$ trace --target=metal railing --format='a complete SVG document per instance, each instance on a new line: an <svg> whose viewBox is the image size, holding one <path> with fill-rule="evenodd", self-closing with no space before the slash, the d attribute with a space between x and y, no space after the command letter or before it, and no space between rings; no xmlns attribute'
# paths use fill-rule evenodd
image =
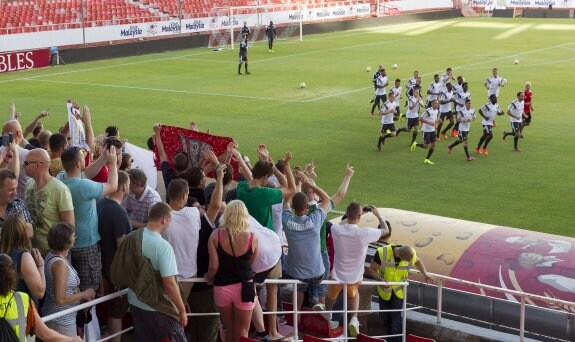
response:
<svg viewBox="0 0 575 342"><path fill-rule="evenodd" d="M436 318L436 322L438 325L442 323L443 305L443 300L444 284L450 282L489 291L506 294L519 298L519 304L508 300L505 302L507 302L519 305L519 341L522 342L525 338L525 324L527 300L539 300L548 303L552 303L562 305L567 308L573 308L575 311L575 303L559 299L542 296L519 291L506 289L498 287L469 281L442 275L430 273L437 281L437 301ZM465 291L461 291L471 295L489 297L483 294L479 294ZM533 305L532 306L552 311L559 311L551 308L544 308ZM571 315L572 319L575 319L575 314L565 311L561 311ZM416 274L420 273L416 270L412 270L409 272Z"/></svg>
<svg viewBox="0 0 575 342"><path fill-rule="evenodd" d="M379 338L402 336L403 342L405 342L406 336L406 327L407 311L421 309L422 307L413 307L407 308L407 290L408 282L388 282L372 281L369 280L361 282L360 286L375 286L379 285L394 286L402 286L404 295L402 309L396 310L348 310L347 305L347 286L343 285L343 310L322 311L322 313L338 313L343 314L343 336L326 340L341 340L342 337L345 341L356 340L352 337L349 337L347 329L348 321L347 317L348 313L357 313L394 312L401 311L403 320L402 329L402 334L373 336ZM265 315L274 314L293 315L293 336L296 341L301 341L298 337L300 332L299 325L299 315L318 314L318 311L300 311L296 304L298 299L297 284L304 284L301 281L292 279L267 279L265 283L285 285L293 285L293 291L292 298L293 304L293 310L281 311L266 311L262 313ZM45 322L82 310L90 308L95 305L109 301L127 294L128 289L124 289L119 291L53 314L41 318ZM129 327L117 333L98 340L98 342L106 341L126 333L134 329L134 327ZM206 282L205 278L192 278L179 281L181 282L191 282L195 283ZM215 315L219 316L219 313L192 313L187 313L187 316L211 316ZM331 280L324 280L321 284L340 284L339 282Z"/></svg>

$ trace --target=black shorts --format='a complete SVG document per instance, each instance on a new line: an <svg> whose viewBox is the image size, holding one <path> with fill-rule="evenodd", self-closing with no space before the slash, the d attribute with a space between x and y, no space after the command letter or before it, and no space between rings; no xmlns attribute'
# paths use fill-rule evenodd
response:
<svg viewBox="0 0 575 342"><path fill-rule="evenodd" d="M384 93L384 95L375 95L374 102L376 104L378 104L381 100L381 102L385 103L387 99L387 97Z"/></svg>
<svg viewBox="0 0 575 342"><path fill-rule="evenodd" d="M468 139L468 133L470 132L466 131L459 131L458 134L458 138L462 141L467 141Z"/></svg>
<svg viewBox="0 0 575 342"><path fill-rule="evenodd" d="M247 55L244 55L240 54L239 57L239 61L240 63L244 62L248 62L248 58Z"/></svg>
<svg viewBox="0 0 575 342"><path fill-rule="evenodd" d="M531 123L532 117L530 112L526 112L523 114L527 117L523 117L525 118L523 119L525 124L528 125Z"/></svg>
<svg viewBox="0 0 575 342"><path fill-rule="evenodd" d="M395 132L396 130L395 126L392 122L392 124L382 124L381 131L382 133L386 133L388 130L392 132Z"/></svg>
<svg viewBox="0 0 575 342"><path fill-rule="evenodd" d="M431 144L431 143L436 141L437 136L435 131L431 132L423 132L424 142L425 145Z"/></svg>
<svg viewBox="0 0 575 342"><path fill-rule="evenodd" d="M447 111L449 112L444 112L440 113L440 120L442 120L446 117L450 120L454 119L453 118L453 112L451 111Z"/></svg>
<svg viewBox="0 0 575 342"><path fill-rule="evenodd" d="M517 132L521 133L522 129L522 124L519 122L510 122L513 133L517 133Z"/></svg>
<svg viewBox="0 0 575 342"><path fill-rule="evenodd" d="M418 128L419 126L419 118L408 118L407 121L407 129L410 130L414 127Z"/></svg>
<svg viewBox="0 0 575 342"><path fill-rule="evenodd" d="M492 132L492 125L483 125L483 132L487 134L493 133Z"/></svg>

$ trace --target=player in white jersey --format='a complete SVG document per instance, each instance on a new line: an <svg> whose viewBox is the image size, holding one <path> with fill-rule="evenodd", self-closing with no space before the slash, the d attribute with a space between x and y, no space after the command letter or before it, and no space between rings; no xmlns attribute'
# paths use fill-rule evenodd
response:
<svg viewBox="0 0 575 342"><path fill-rule="evenodd" d="M514 151L519 152L521 151L518 147L518 141L521 137L523 117L525 116L524 109L524 92L517 92L517 99L510 104L508 108L507 113L510 117L510 122L512 130L511 132L503 132L503 141L509 135L514 135Z"/></svg>
<svg viewBox="0 0 575 342"><path fill-rule="evenodd" d="M395 109L396 111L394 115L394 121L396 121L400 119L400 106L399 102L402 96L401 95L402 88L400 84L401 84L401 80L400 79L396 79L393 87L390 88L390 92L393 92L395 100L394 99Z"/></svg>
<svg viewBox="0 0 575 342"><path fill-rule="evenodd" d="M456 94L462 91L462 86L464 82L464 78L462 76L458 76L457 78L457 82L453 87L454 94ZM455 109L456 111L458 110L456 109Z"/></svg>
<svg viewBox="0 0 575 342"><path fill-rule="evenodd" d="M440 117L439 124L437 130L437 141L440 141L440 133L446 141L448 138L446 133L454 124L454 119L452 109L452 104L455 100L454 99L454 94L452 84L448 82L445 86L441 91L439 97L439 101L440 105L439 109L440 113ZM445 119L449 120L449 123L446 128L442 131L441 130Z"/></svg>
<svg viewBox="0 0 575 342"><path fill-rule="evenodd" d="M455 113L456 112L464 108L466 99L470 99L471 101L471 94L468 89L468 83L464 81L461 85L461 89L457 92L454 92L455 109ZM459 125L456 123L453 128L452 133L451 131L451 136L457 138Z"/></svg>
<svg viewBox="0 0 575 342"><path fill-rule="evenodd" d="M484 85L487 90L487 94L489 99L491 95L495 95L498 99L499 93L500 87L504 86L502 77L498 75L498 69L493 67L492 72L492 76L488 77L485 82Z"/></svg>
<svg viewBox="0 0 575 342"><path fill-rule="evenodd" d="M427 92L428 95L426 108L432 107L431 106L431 102L438 99L439 94L442 87L442 83L440 82L440 78L438 74L434 74L434 80L429 86Z"/></svg>
<svg viewBox="0 0 575 342"><path fill-rule="evenodd" d="M434 164L430 159L435 147L436 141L436 135L435 126L438 119L438 114L439 102L436 100L431 100L431 107L426 109L423 113L419 119L422 124L422 129L424 137L424 143L422 144L413 143L411 148L412 152L416 147L420 147L428 150L428 154L424 160L424 164L434 165Z"/></svg>
<svg viewBox="0 0 575 342"><path fill-rule="evenodd" d="M380 76L376 79L375 92L375 97L373 105L370 114L373 119L374 113L376 107L380 107L380 101L385 103L387 99L386 96L386 88L388 84L388 80L387 75L383 66L380 70Z"/></svg>
<svg viewBox="0 0 575 342"><path fill-rule="evenodd" d="M493 94L492 94L489 101L483 106L479 110L479 114L482 116L483 134L476 148L475 149L478 154L488 154L487 146L493 137L492 126L493 128L493 122L496 115L504 115L503 111L501 111L499 106L497 102L497 97ZM481 149L482 144L483 148Z"/></svg>
<svg viewBox="0 0 575 342"><path fill-rule="evenodd" d="M373 74L372 78L372 82L374 86L374 90L377 90L377 80L378 78L381 74L381 70L384 70L384 68L382 64L381 63L378 67L377 71ZM375 95L373 96L369 103L372 104L375 100ZM380 108L380 106L377 107Z"/></svg>
<svg viewBox="0 0 575 342"><path fill-rule="evenodd" d="M408 94L407 93L408 92L416 85L416 81L419 77L419 71L415 70L417 71L414 71L413 76L412 78L408 80L406 88L406 94L406 95L410 95Z"/></svg>
<svg viewBox="0 0 575 342"><path fill-rule="evenodd" d="M448 67L446 70L446 72L441 75L440 81L442 85L443 90L448 82L449 84L452 80L455 81L455 79L452 74L452 68Z"/></svg>
<svg viewBox="0 0 575 342"><path fill-rule="evenodd" d="M396 136L396 129L394 123L395 104L394 103L394 94L391 90L388 95L388 98L381 108L379 115L381 119L381 131L380 136L378 140L377 151L381 152L382 150L381 145L385 145L385 138L392 137Z"/></svg>
<svg viewBox="0 0 575 342"><path fill-rule="evenodd" d="M408 95L408 107L406 112L407 126L397 130L396 135L398 135L402 132L408 132L412 131L412 139L410 145L411 146L413 145L417 137L419 125L419 114L420 108L423 108L424 106L423 100L420 95L420 87L415 85L412 91L412 96Z"/></svg>
<svg viewBox="0 0 575 342"><path fill-rule="evenodd" d="M460 123L459 128L458 140L448 146L448 151L450 155L453 148L463 142L464 146L464 150L468 161L475 160L469 153L468 148L468 135L470 128L470 123L475 120L475 110L471 106L471 100L467 99L465 103L465 107L461 110L457 112L457 121Z"/></svg>

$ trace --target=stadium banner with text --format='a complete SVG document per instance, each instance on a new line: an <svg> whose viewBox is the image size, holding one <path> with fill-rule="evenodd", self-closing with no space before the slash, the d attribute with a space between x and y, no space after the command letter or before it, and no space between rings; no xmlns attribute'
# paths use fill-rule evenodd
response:
<svg viewBox="0 0 575 342"><path fill-rule="evenodd" d="M46 49L33 50L29 51L16 51L8 53L0 53L0 73L33 69L45 67L50 65L50 49L46 48Z"/></svg>
<svg viewBox="0 0 575 342"><path fill-rule="evenodd" d="M384 3L384 7L395 8L400 12L407 11L426 10L433 9L448 8L452 8L453 4L452 0L391 0Z"/></svg>
<svg viewBox="0 0 575 342"><path fill-rule="evenodd" d="M150 38L151 37L180 34L181 29L179 21L171 20L173 21L167 21L121 25L104 26L94 27L89 27L85 29L85 35L86 43L93 43L105 41L114 41L128 39Z"/></svg>
<svg viewBox="0 0 575 342"><path fill-rule="evenodd" d="M575 0L509 0L505 0L504 3L505 7L510 8L548 8L550 4L554 8L575 8ZM491 8L502 5L502 3L495 0L472 0L470 4L472 7L479 8Z"/></svg>

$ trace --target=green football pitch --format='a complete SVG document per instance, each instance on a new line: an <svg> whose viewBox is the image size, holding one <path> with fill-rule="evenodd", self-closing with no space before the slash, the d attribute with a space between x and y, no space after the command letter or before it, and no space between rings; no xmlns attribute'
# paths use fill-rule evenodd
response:
<svg viewBox="0 0 575 342"><path fill-rule="evenodd" d="M238 51L226 50L218 52L203 48L78 64L0 76L0 108L8 108L10 100L14 100L25 124L42 109L51 108L45 124L54 131L65 121L65 99L70 97L82 104L90 104L96 131L101 132L106 125L119 125L123 137L143 147L154 122L187 127L190 121L196 121L201 130L211 129L212 134L235 137L244 153L255 159L256 144L266 143L276 159L286 151L293 151L295 164L303 165L313 159L317 167L318 184L330 193L336 193L347 161L356 168L347 199L372 204L575 237L574 220L575 163L573 149L574 120L573 79L575 63L575 24L574 20L462 19L413 23L317 35L304 35L304 41L276 41L275 53L268 53L266 42L256 42L249 50L250 76L237 76ZM527 128L520 143L521 153L512 153L513 139L501 140L502 131L510 129L508 116L498 118L488 156L475 155L475 161L466 162L462 146L456 147L452 155L447 154L446 141L439 142L432 158L436 165L424 165L425 150L409 151L410 134L387 140L383 153L375 152L380 120L369 118L373 71L365 72L369 65L374 71L380 63L385 65L390 79L401 78L403 86L415 70L419 70L426 88L435 73L442 73L446 67L453 67L455 76L463 75L469 84L475 109L486 103L486 91L482 84L495 66L509 83L500 93L500 104L505 110L526 81L533 82L533 124ZM481 120L475 120L470 133L470 145L476 145L481 135ZM306 88L300 89L300 82L306 82ZM345 209L343 202L337 209Z"/></svg>

